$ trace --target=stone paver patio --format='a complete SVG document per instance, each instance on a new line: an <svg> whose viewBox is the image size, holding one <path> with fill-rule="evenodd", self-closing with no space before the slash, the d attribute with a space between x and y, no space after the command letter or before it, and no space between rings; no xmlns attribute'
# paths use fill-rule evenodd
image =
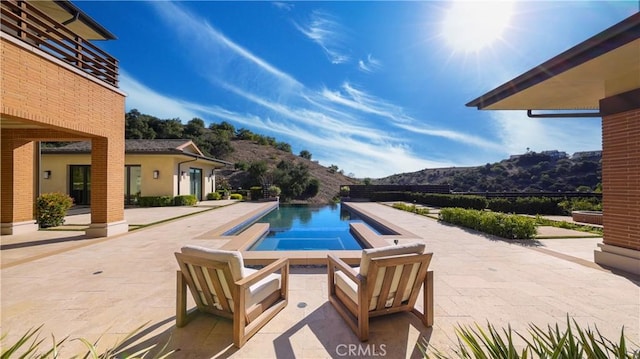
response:
<svg viewBox="0 0 640 359"><path fill-rule="evenodd" d="M239 203L141 229L115 238L59 240L66 235L79 236L84 232L40 232L29 238L10 236L2 237L1 302L1 331L8 334L6 342L11 343L30 328L43 325L42 334L47 344L52 332L57 339L67 336L88 338L91 342L101 336L100 345L107 346L142 324L148 324L131 342L133 348L142 348L155 343L170 340L169 348L177 350L172 358L310 358L349 357L348 346L361 344L327 301L326 267L295 267L291 269L289 305L261 330L240 351L232 346L232 325L230 321L200 314L184 328L175 329L175 274L178 266L172 253L187 243L219 248L228 240L203 240L196 237L261 206L256 203ZM370 341L360 347L374 356L394 358L422 356L415 346L422 336L433 346L445 350L455 342L454 325L490 322L498 327L509 326L524 333L529 322L541 326L558 323L563 326L568 314L583 326L596 326L608 338L617 340L624 325L627 338L640 344L640 279L621 273L612 273L593 264L592 254L598 239L561 239L541 240L536 247L511 243L374 203L358 203L362 208L418 235L434 255L431 267L435 272L435 325L427 329L411 314L398 314L372 320ZM72 356L82 346L79 341L71 341L62 348L62 357Z"/></svg>

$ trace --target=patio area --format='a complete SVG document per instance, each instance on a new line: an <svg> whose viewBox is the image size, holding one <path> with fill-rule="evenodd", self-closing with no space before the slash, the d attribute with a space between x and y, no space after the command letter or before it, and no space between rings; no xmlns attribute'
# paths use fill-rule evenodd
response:
<svg viewBox="0 0 640 359"><path fill-rule="evenodd" d="M155 209L135 209L136 222L129 218L134 212L126 209L128 223L136 224L167 221L114 237L93 239L83 238L83 232L41 231L34 236L3 236L1 256L1 333L7 333L6 343L13 343L29 329L42 325L41 336L48 345L52 333L56 339L81 337L93 341L101 336L99 348L108 346L143 324L145 328L130 341L132 348L142 349L152 344L169 342L169 349L177 350L170 358L310 358L349 357L349 346L361 344L327 300L326 268L318 266L291 267L289 305L264 327L240 350L232 346L232 321L201 314L183 328L175 328L176 272L178 268L173 253L189 243L218 249L228 243L227 239L199 239L202 234L255 210L263 204L242 202L218 208L188 209L197 213L174 220L170 219L183 213L174 211L160 215ZM508 242L375 203L356 203L360 207L417 235L434 255L430 267L435 273L435 319L433 328L425 328L415 316L406 313L372 319L370 340L359 347L375 357L422 357L415 344L423 337L434 347L444 351L457 342L454 331L456 325L477 323L484 327L488 320L497 327L509 326L525 334L529 323L544 327L548 324L564 326L568 314L582 326L596 327L609 339L618 340L623 325L627 338L640 345L640 279L624 273L614 273L593 263L593 251L600 239L543 239L532 245ZM62 348L61 357L73 356L83 345L78 341L71 341Z"/></svg>

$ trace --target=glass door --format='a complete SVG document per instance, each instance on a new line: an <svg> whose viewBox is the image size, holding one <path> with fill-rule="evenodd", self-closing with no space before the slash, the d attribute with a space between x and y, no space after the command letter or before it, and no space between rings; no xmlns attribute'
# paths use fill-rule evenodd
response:
<svg viewBox="0 0 640 359"><path fill-rule="evenodd" d="M141 194L141 165L125 165L125 174L124 199L125 205L136 205L138 201Z"/></svg>
<svg viewBox="0 0 640 359"><path fill-rule="evenodd" d="M195 196L198 201L202 201L202 169L196 168L190 168L190 194Z"/></svg>
<svg viewBox="0 0 640 359"><path fill-rule="evenodd" d="M90 205L91 183L90 179L91 175L91 169L89 165L70 165L69 195L74 199L74 205Z"/></svg>

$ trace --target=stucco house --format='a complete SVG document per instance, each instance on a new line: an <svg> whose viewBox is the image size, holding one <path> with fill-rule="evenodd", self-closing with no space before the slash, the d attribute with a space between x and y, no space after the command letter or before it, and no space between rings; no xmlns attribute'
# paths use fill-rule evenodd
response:
<svg viewBox="0 0 640 359"><path fill-rule="evenodd" d="M110 236L129 231L124 215L124 131L125 93L118 89L118 60L93 44L93 40L114 40L115 36L70 2L65 0L46 0L30 1L2 0L0 4L1 14L0 29L0 81L2 88L0 95L0 234L5 235L27 233L39 230L35 218L35 201L40 184L39 141L91 141L90 161L92 168L91 223L85 233L91 237Z"/></svg>
<svg viewBox="0 0 640 359"><path fill-rule="evenodd" d="M194 195L199 200L205 199L207 193L215 191L215 170L231 163L204 156L200 149L190 140L180 139L158 139L152 140L130 139L125 141L125 153L123 170L124 204L136 204L139 196L163 196ZM62 147L41 148L40 193L60 192L69 194L77 205L86 205L91 203L92 180L91 151L91 142L84 141L72 143Z"/></svg>
<svg viewBox="0 0 640 359"><path fill-rule="evenodd" d="M601 265L631 273L640 274L640 64L640 13L635 13L624 20L474 100L466 104L482 110L527 110L530 117L554 119L564 117L571 118L589 116L602 118L602 176L604 241L594 252L594 261ZM575 111L570 114L561 110Z"/></svg>

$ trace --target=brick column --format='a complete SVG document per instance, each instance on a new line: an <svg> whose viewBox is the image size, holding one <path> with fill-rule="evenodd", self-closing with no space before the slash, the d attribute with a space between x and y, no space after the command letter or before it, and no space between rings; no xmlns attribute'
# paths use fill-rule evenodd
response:
<svg viewBox="0 0 640 359"><path fill-rule="evenodd" d="M34 163L35 146L34 142L21 139L15 139L7 135L10 131L5 132L9 132L2 137L1 142L0 188L1 204L0 212L1 224L1 235L10 235L37 231L38 227L35 220L34 207L35 200Z"/></svg>
<svg viewBox="0 0 640 359"><path fill-rule="evenodd" d="M88 236L95 237L110 236L128 231L128 225L124 218L124 138L92 138L91 184L91 226L85 231Z"/></svg>
<svg viewBox="0 0 640 359"><path fill-rule="evenodd" d="M604 234L603 243L594 254L595 263L632 273L640 274L640 88L620 95L601 100L600 109L603 114L602 123L603 149L602 161L603 193L603 216Z"/></svg>

